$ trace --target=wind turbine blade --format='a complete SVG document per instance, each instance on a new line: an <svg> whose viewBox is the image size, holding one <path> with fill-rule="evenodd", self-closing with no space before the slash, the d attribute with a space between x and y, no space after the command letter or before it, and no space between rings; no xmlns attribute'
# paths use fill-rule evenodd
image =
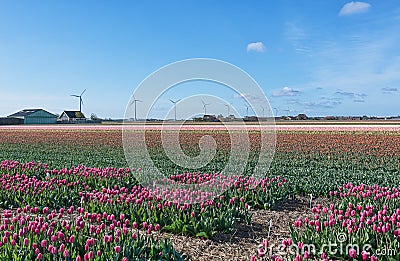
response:
<svg viewBox="0 0 400 261"><path fill-rule="evenodd" d="M136 100L134 101L143 102L142 100L141 100Z"/></svg>
<svg viewBox="0 0 400 261"><path fill-rule="evenodd" d="M86 89L81 93L80 97L81 96L85 93Z"/></svg>
<svg viewBox="0 0 400 261"><path fill-rule="evenodd" d="M168 100L174 104L176 103L176 102L170 99Z"/></svg>
<svg viewBox="0 0 400 261"><path fill-rule="evenodd" d="M69 96L78 97L79 98L81 96L75 95L71 95Z"/></svg>
<svg viewBox="0 0 400 261"><path fill-rule="evenodd" d="M206 103L202 100L201 100L203 104L204 106L205 104Z"/></svg>

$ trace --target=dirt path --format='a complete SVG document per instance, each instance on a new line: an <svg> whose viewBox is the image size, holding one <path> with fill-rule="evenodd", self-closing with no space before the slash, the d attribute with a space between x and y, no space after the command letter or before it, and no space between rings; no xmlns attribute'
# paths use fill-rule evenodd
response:
<svg viewBox="0 0 400 261"><path fill-rule="evenodd" d="M268 231L270 220L272 220L272 226L270 235L269 244L273 252L278 251L282 241L290 236L289 231L289 224L292 224L300 216L305 217L310 215L309 198L298 197L297 198L285 201L280 203L270 210L261 210L253 211L253 215L251 225L238 224L235 228L233 233L228 234L218 233L213 240L206 240L178 235L168 235L177 251L189 255L190 260L208 261L213 260L250 260L251 255L257 255L257 249L264 239L268 239ZM322 198L314 200L312 205L321 204L329 207L328 200Z"/></svg>

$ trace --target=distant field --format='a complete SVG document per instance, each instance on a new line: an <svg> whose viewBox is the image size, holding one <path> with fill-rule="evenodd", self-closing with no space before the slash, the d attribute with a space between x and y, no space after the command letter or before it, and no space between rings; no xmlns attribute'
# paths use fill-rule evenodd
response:
<svg viewBox="0 0 400 261"><path fill-rule="evenodd" d="M347 121L325 120L308 120L300 121L292 120L294 121L282 120L276 120L275 123L277 125L396 125L400 125L400 120L355 120ZM182 125L180 124L189 125L197 125L195 126L204 125L221 125L221 122L183 122L173 122L169 121L164 123L160 122L146 122L146 125L160 125L164 124L169 125ZM103 125L123 125L123 122L104 122ZM258 125L258 122L243 122L244 124L249 125ZM224 122L224 124L235 125L238 123L236 122ZM124 123L130 125L138 125L134 122ZM267 122L260 121L261 125L262 124ZM145 122L141 122L138 124L142 124Z"/></svg>
<svg viewBox="0 0 400 261"><path fill-rule="evenodd" d="M185 124L181 125L177 123L168 123L164 124L158 123L147 123L145 124L131 124L127 125L117 124L101 124L97 125L87 124L53 125L6 125L0 126L0 129L7 130L59 130L122 130L124 127L132 130L136 128L138 129L155 130L175 130L179 128L181 130L222 130L226 129L223 124L218 123L214 124L205 123L197 124ZM308 122L301 123L277 122L275 124L275 130L280 131L303 131L301 130L308 131L400 131L400 122L393 121L389 123L387 122L360 122L356 123L350 122L349 123L337 122L333 123L329 121L324 122L312 123ZM249 123L244 125L240 125L236 123L228 123L229 128L232 129L242 130L245 128L248 130L270 129L273 124L264 125L262 124Z"/></svg>

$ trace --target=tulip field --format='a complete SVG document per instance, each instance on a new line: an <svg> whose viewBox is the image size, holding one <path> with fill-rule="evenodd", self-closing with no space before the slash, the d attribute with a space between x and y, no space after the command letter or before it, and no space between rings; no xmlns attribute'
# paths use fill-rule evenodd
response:
<svg viewBox="0 0 400 261"><path fill-rule="evenodd" d="M184 126L179 137L181 148L188 155L199 155L198 143L202 136L209 135L216 140L217 154L210 163L197 170L177 166L163 151L160 130L155 124L146 131L147 148L155 165L165 175L165 182L205 185L214 184L224 188L224 193L205 195L192 191L142 187L137 178L143 166L128 166L123 150L121 126L100 126L0 127L0 260L277 260L400 260L400 126L347 126L321 127L277 126L275 154L270 167L262 179L250 176L259 154L260 131L249 126L250 154L242 175L224 176L221 172L229 157L230 136L228 132L219 126ZM219 243L220 253L228 254L226 249L232 242L220 242L218 238L238 237L237 232L240 227L255 229L272 211L279 216L260 229L261 233L248 238L241 238L247 242L240 256L217 256L192 250L197 247L178 244L175 238L182 237L188 242ZM286 214L277 210L283 204L296 202L305 201L302 214L293 216L283 232L276 232L276 224L282 221Z"/></svg>

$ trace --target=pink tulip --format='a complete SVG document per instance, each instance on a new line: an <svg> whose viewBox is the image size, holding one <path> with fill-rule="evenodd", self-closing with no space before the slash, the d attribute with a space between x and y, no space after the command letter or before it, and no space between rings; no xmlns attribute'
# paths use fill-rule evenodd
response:
<svg viewBox="0 0 400 261"><path fill-rule="evenodd" d="M349 256L354 259L357 257L357 251L354 249L350 249L349 252Z"/></svg>
<svg viewBox="0 0 400 261"><path fill-rule="evenodd" d="M369 255L366 251L362 251L361 253L362 257L362 260L368 260L369 259Z"/></svg>
<svg viewBox="0 0 400 261"><path fill-rule="evenodd" d="M263 239L263 240L262 244L265 249L268 248L269 242L268 244L268 239Z"/></svg>
<svg viewBox="0 0 400 261"><path fill-rule="evenodd" d="M293 260L296 261L302 261L302 256L301 255L297 255L295 259Z"/></svg>
<svg viewBox="0 0 400 261"><path fill-rule="evenodd" d="M64 252L65 249L65 245L63 244L61 244L59 248L59 252Z"/></svg>
<svg viewBox="0 0 400 261"><path fill-rule="evenodd" d="M263 257L265 255L265 251L264 248L259 248L258 251L258 255L259 257Z"/></svg>

